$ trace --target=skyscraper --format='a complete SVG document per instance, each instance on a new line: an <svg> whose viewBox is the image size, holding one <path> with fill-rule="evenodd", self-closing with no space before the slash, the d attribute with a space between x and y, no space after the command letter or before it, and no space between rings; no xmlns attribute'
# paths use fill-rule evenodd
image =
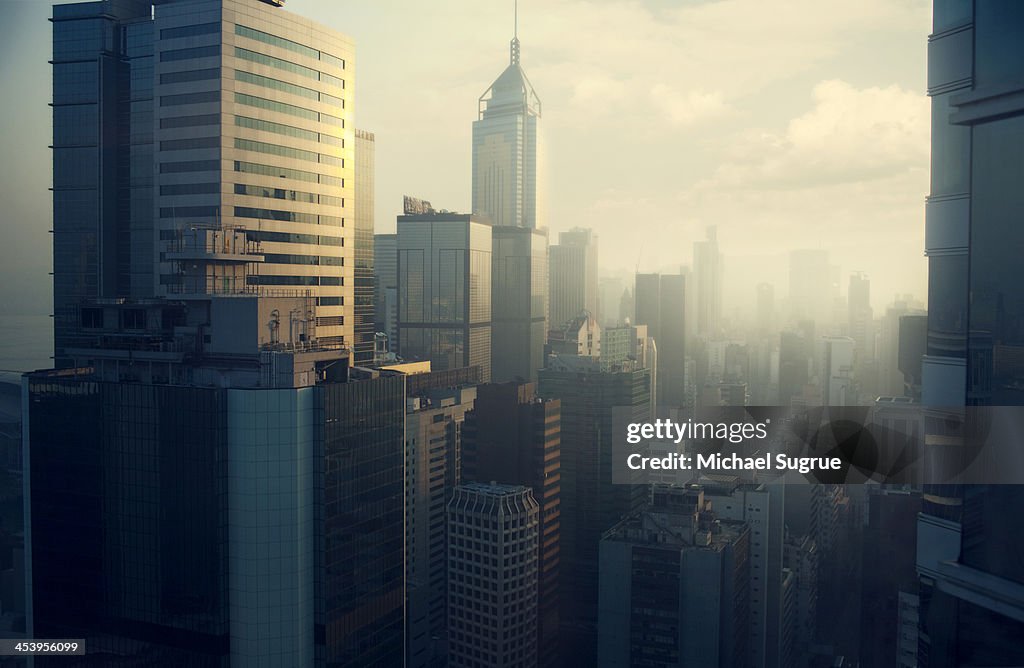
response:
<svg viewBox="0 0 1024 668"><path fill-rule="evenodd" d="M717 227L711 226L706 229L706 239L693 243L693 290L691 290L691 298L696 300L696 334L701 337L713 337L719 333L721 317L723 293L723 270L724 260L717 243Z"/></svg>
<svg viewBox="0 0 1024 668"><path fill-rule="evenodd" d="M436 371L470 366L480 366L482 380L487 383L491 379L492 295L492 227L473 215L436 211L398 216L397 229L398 261L397 265L399 350L406 360L429 360Z"/></svg>
<svg viewBox="0 0 1024 668"><path fill-rule="evenodd" d="M375 319L374 246L375 202L375 135L371 132L355 129L355 205L353 249L354 268L353 273L354 286L353 313L354 323L353 358L355 364L368 364L373 362L374 354Z"/></svg>
<svg viewBox="0 0 1024 668"><path fill-rule="evenodd" d="M397 266L397 234L375 234L374 238L375 324L376 330L387 335L389 350L397 353L399 344L397 332L398 307Z"/></svg>
<svg viewBox="0 0 1024 668"><path fill-rule="evenodd" d="M535 384L504 383L480 385L473 410L467 413L463 434L463 474L465 480L493 481L530 487L539 506L538 601L537 619L539 666L559 666L559 594L561 535L561 405L559 399L538 399Z"/></svg>
<svg viewBox="0 0 1024 668"><path fill-rule="evenodd" d="M598 312L598 238L590 229L576 228L559 234L559 244L550 247L550 292L551 296L550 319L550 329L556 329L576 318L584 309L601 322L601 317Z"/></svg>
<svg viewBox="0 0 1024 668"><path fill-rule="evenodd" d="M448 507L448 623L450 635L449 665L454 667L499 666L526 668L537 665L537 582L539 508L530 487L481 483L468 483L456 488Z"/></svg>
<svg viewBox="0 0 1024 668"><path fill-rule="evenodd" d="M496 382L519 381L534 381L538 370L543 366L548 299L547 231L510 226L493 226L492 231L492 379Z"/></svg>
<svg viewBox="0 0 1024 668"><path fill-rule="evenodd" d="M487 216L493 225L535 228L544 227L540 214L538 166L540 157L539 122L541 115L541 102L520 64L520 43L516 33L510 44L510 63L478 100L478 118L473 125L472 174L472 210L475 215Z"/></svg>
<svg viewBox="0 0 1024 668"><path fill-rule="evenodd" d="M544 398L561 399L561 543L562 547L561 642L564 657L570 657L580 665L596 665L597 640L598 548L602 533L644 502L645 492L641 485L618 485L612 483L613 449L612 407L624 409L623 419L640 422L651 419L650 377L648 369L624 367L617 371L601 371L600 359L583 356L560 355L548 358L548 366L539 373L538 393Z"/></svg>
<svg viewBox="0 0 1024 668"><path fill-rule="evenodd" d="M466 412L473 408L477 389L472 383L451 383L447 372L414 374L407 386L406 439L406 516L407 628L408 636L406 665L412 668L435 666L444 662L447 632L446 623L447 582L446 505L454 490L462 481L460 470L462 431Z"/></svg>
<svg viewBox="0 0 1024 668"><path fill-rule="evenodd" d="M686 360L685 349L685 281L683 275L659 274L637 274L635 288L636 315L634 324L647 325L649 335L654 339L657 350L657 399L660 404L673 407L683 406L686 400L685 373Z"/></svg>
<svg viewBox="0 0 1024 668"><path fill-rule="evenodd" d="M749 665L750 617L750 527L742 521L716 520L712 507L699 486L657 486L653 487L652 500L639 512L621 521L603 535L600 542L600 622L598 666L695 666L718 668Z"/></svg>
<svg viewBox="0 0 1024 668"><path fill-rule="evenodd" d="M848 310L848 335L855 341L855 356L859 366L875 358L875 350L873 313L870 303L870 281L867 275L862 272L856 272L850 276L847 302Z"/></svg>
<svg viewBox="0 0 1024 668"><path fill-rule="evenodd" d="M1024 242L1024 231L1018 223L1022 200L1019 178L1024 169L1024 105L1020 104L1023 46L1018 37L1024 27L1024 6L1014 2L933 3L933 32L929 39L929 93L932 104L931 192L926 202L926 252L929 268L927 353L922 362L922 402L926 407L926 444L937 460L964 445L933 426L963 414L954 407L968 405L1014 406L1024 403L1022 358L1024 305L1019 298L1021 267L1019 249ZM1018 485L926 486L918 525L921 638L917 665L925 667L964 665L1011 665L1024 663L1024 651L1019 640L1024 631L1022 577L1017 558L1024 548L1018 524L1024 505L1024 488Z"/></svg>
<svg viewBox="0 0 1024 668"><path fill-rule="evenodd" d="M30 564L28 633L88 639L87 665L131 664L284 666L301 665L355 666L401 662L404 642L403 451L405 380L391 373L355 376L342 352L286 340L261 325L277 313L306 309L307 297L219 296L185 302L104 300L84 307L91 325L82 333L99 347L74 349L75 369L36 372L24 379L28 496L26 558ZM164 320L195 323L172 334L163 327ZM69 485L69 465L84 473Z"/></svg>
<svg viewBox="0 0 1024 668"><path fill-rule="evenodd" d="M352 244L353 210L353 47L348 37L260 0L174 0L157 3L107 0L54 7L54 244L55 354L58 365L67 364L68 333L76 303L84 298L251 292L262 288L303 290L315 298L320 339L351 346L354 320L344 314L353 302ZM248 256L244 283L241 258L214 249L189 258L165 255L165 245L197 229L230 230L262 245L262 256Z"/></svg>

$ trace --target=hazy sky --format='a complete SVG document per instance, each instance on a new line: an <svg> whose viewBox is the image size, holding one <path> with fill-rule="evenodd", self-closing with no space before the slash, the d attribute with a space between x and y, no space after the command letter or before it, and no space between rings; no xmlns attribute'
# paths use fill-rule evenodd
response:
<svg viewBox="0 0 1024 668"><path fill-rule="evenodd" d="M928 189L929 119L925 85L926 39L930 26L930 0L519 0L522 63L543 102L548 226L553 235L574 226L591 226L600 236L602 270L622 271L672 269L690 260L692 246L707 225L717 225L720 245L727 258L727 309L745 306L759 280L774 282L779 298L787 294L785 252L797 248L828 248L844 276L857 269L869 273L876 310L902 291L924 298L923 201ZM443 0L288 0L287 9L349 34L356 41L356 125L377 133L377 230L390 232L405 193L430 199L436 206L468 212L470 205L470 138L478 98L507 64L513 1ZM50 283L50 68L50 4L36 0L0 0L4 18L0 23L0 225L0 294L13 312L48 312Z"/></svg>

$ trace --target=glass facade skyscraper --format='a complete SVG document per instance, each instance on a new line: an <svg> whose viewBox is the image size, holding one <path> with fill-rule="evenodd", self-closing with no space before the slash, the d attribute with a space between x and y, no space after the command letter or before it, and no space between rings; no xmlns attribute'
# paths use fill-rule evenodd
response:
<svg viewBox="0 0 1024 668"><path fill-rule="evenodd" d="M397 222L398 261L397 265L399 350L406 360L430 360L433 369L441 371L470 366L479 366L483 383L491 379L492 295L492 227L468 214L438 212L431 213L400 215Z"/></svg>
<svg viewBox="0 0 1024 668"><path fill-rule="evenodd" d="M347 37L259 0L172 0L153 4L126 0L55 6L54 11L54 259L56 357L59 365L69 363L65 354L75 303L87 298L252 292L264 289L301 291L316 298L318 338L338 344L352 345L354 319L344 311L353 305L353 169L354 133L349 120L353 101L353 46ZM251 257L244 280L231 268L242 261L227 251L187 259L167 254L173 244L197 227L239 230L262 250L259 257ZM185 260L201 276L183 280Z"/></svg>
<svg viewBox="0 0 1024 668"><path fill-rule="evenodd" d="M535 380L538 370L543 367L544 344L546 337L548 294L548 239L545 231L507 226L494 226L492 230L492 378L496 383L517 380Z"/></svg>
<svg viewBox="0 0 1024 668"><path fill-rule="evenodd" d="M479 99L478 118L473 125L472 177L472 213L487 217L494 225L536 228L544 227L540 214L538 167L540 163L539 121L541 117L541 102L520 64L520 44L517 36L510 43L510 64Z"/></svg>

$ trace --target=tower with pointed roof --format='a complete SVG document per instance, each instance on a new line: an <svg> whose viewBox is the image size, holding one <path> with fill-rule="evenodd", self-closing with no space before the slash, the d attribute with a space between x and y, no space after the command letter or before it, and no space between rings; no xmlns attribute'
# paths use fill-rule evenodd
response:
<svg viewBox="0 0 1024 668"><path fill-rule="evenodd" d="M520 44L516 30L510 44L510 63L479 99L478 117L473 126L473 174L472 207L473 213L487 216L494 225L523 227L534 229L544 227L538 216L538 127L541 116L541 102L520 64Z"/></svg>

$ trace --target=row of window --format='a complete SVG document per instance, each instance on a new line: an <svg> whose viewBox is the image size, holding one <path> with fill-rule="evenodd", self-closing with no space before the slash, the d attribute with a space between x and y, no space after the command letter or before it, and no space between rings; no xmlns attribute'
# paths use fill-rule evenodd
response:
<svg viewBox="0 0 1024 668"><path fill-rule="evenodd" d="M207 80L218 79L220 76L220 68L208 68L206 69L181 71L164 73L160 75L160 84L166 84L183 83Z"/></svg>
<svg viewBox="0 0 1024 668"><path fill-rule="evenodd" d="M344 239L340 237L282 232L258 230L247 230L246 234L247 240L261 242L288 243L308 244L332 246L344 246ZM343 305L341 304L320 304L323 305Z"/></svg>
<svg viewBox="0 0 1024 668"><path fill-rule="evenodd" d="M190 93L162 96L160 98L160 106L176 106L190 104L196 104L212 102L218 102L220 99L220 90L209 91Z"/></svg>
<svg viewBox="0 0 1024 668"><path fill-rule="evenodd" d="M205 57L220 56L220 44L204 46L172 50L165 50L160 53L160 62L170 62Z"/></svg>
<svg viewBox="0 0 1024 668"><path fill-rule="evenodd" d="M188 161L166 162L160 164L160 173L181 173L205 171L219 171L220 167L220 160L196 160L194 161ZM236 172L238 166L236 162Z"/></svg>
<svg viewBox="0 0 1024 668"><path fill-rule="evenodd" d="M324 276L295 276L251 275L246 278L249 285L277 286L344 286L344 281L343 277Z"/></svg>
<svg viewBox="0 0 1024 668"><path fill-rule="evenodd" d="M167 129L215 125L220 122L220 114L204 114L202 115L195 115L164 118L160 119L160 129Z"/></svg>
<svg viewBox="0 0 1024 668"><path fill-rule="evenodd" d="M235 47L235 57L245 60L302 76L318 81L325 81L324 77L327 76L317 70L285 60L264 54L239 47Z"/></svg>
<svg viewBox="0 0 1024 668"><path fill-rule="evenodd" d="M307 57L325 62L341 69L345 69L345 61L342 59L293 41L241 25L235 25L235 34L294 52Z"/></svg>
<svg viewBox="0 0 1024 668"><path fill-rule="evenodd" d="M235 148L285 157L323 164L344 167L344 159L337 157L300 149L274 144L245 139L235 138Z"/></svg>
<svg viewBox="0 0 1024 668"><path fill-rule="evenodd" d="M275 177L286 178L338 187L344 187L344 179L336 177L306 171L242 161L234 161L234 172L247 173Z"/></svg>
<svg viewBox="0 0 1024 668"><path fill-rule="evenodd" d="M220 31L220 22L209 23L193 25L164 29L160 30L160 39L167 39L180 38L219 33Z"/></svg>
<svg viewBox="0 0 1024 668"><path fill-rule="evenodd" d="M338 217L279 210L248 207L234 207L234 213L236 217L287 222L295 222L313 224L344 226L344 218Z"/></svg>
<svg viewBox="0 0 1024 668"><path fill-rule="evenodd" d="M270 263L315 266L344 266L344 257L309 255L283 254L269 254L264 254L265 262Z"/></svg>
<svg viewBox="0 0 1024 668"><path fill-rule="evenodd" d="M219 136L214 136L210 137L201 137L170 140L165 140L160 142L160 150L165 151L188 150L215 148L219 148L221 140Z"/></svg>
<svg viewBox="0 0 1024 668"><path fill-rule="evenodd" d="M332 206L344 207L344 198L300 191L243 184L234 184L234 190L235 194L311 203Z"/></svg>
<svg viewBox="0 0 1024 668"><path fill-rule="evenodd" d="M236 126L267 132L338 146L344 147L343 138L274 122L256 119L243 116L235 116Z"/></svg>

